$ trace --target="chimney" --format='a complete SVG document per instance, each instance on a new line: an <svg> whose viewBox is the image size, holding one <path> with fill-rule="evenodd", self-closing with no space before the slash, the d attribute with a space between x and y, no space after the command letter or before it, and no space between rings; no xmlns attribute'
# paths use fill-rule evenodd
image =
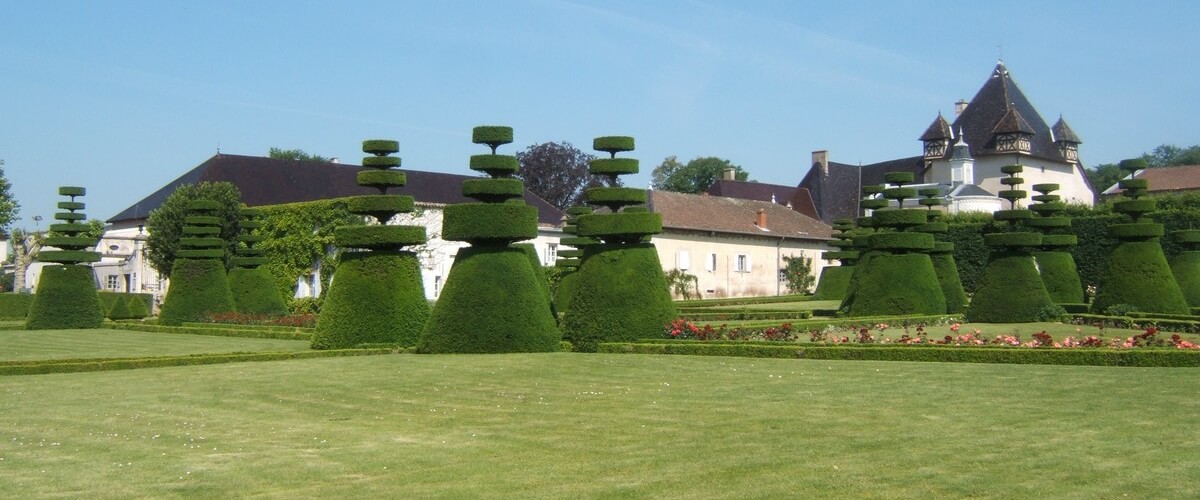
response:
<svg viewBox="0 0 1200 500"><path fill-rule="evenodd" d="M961 99L955 103L955 116L957 117L961 115L967 108L968 104L965 100Z"/></svg>
<svg viewBox="0 0 1200 500"><path fill-rule="evenodd" d="M825 150L812 151L812 165L820 167L822 175L828 175L828 152Z"/></svg>
<svg viewBox="0 0 1200 500"><path fill-rule="evenodd" d="M736 180L736 175L735 171L732 167L728 167L722 170L722 180Z"/></svg>
<svg viewBox="0 0 1200 500"><path fill-rule="evenodd" d="M759 208L757 211L757 216L756 225L761 229L767 229L767 216L764 208Z"/></svg>
<svg viewBox="0 0 1200 500"><path fill-rule="evenodd" d="M329 162L334 164L338 164L340 163L340 159L337 157L334 157L330 158Z"/></svg>

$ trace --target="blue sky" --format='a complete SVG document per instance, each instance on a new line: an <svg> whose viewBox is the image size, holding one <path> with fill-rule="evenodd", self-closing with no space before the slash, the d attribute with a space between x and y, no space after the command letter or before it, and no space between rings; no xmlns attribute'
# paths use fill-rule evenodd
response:
<svg viewBox="0 0 1200 500"><path fill-rule="evenodd" d="M257 2L209 1L8 2L0 13L0 157L23 212L15 227L33 228L32 215L52 218L58 185L85 185L90 218L107 218L220 151L263 156L270 147L295 148L357 164L363 138L399 139L404 168L469 174L467 157L485 150L469 142L473 125L513 125L517 141L501 150L511 154L535 143L566 140L585 150L597 135L635 135L642 172L626 184L647 186L650 171L666 157L721 156L741 165L761 182L795 185L807 169L811 150L827 149L835 162L867 163L920 154L919 136L939 111L952 118L954 101L973 97L1001 55L1016 81L1050 124L1062 113L1082 139L1081 156L1086 165L1118 161L1164 144L1199 144L1195 22L1200 15L1197 2L830 2L825 6L793 1L577 1L545 0L414 2Z"/></svg>

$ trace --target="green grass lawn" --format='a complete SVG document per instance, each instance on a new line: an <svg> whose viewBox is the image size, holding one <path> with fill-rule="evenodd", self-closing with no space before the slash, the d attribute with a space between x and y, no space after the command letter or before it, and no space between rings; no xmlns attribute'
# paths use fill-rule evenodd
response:
<svg viewBox="0 0 1200 500"><path fill-rule="evenodd" d="M803 497L895 498L964 497L1186 498L1200 496L1200 440L1194 439L1200 407L1196 369L1172 369L791 360L558 353L514 355L390 355L0 378L0 496L11 498L62 496L115 497L590 497L686 498Z"/></svg>
<svg viewBox="0 0 1200 500"><path fill-rule="evenodd" d="M292 351L309 350L310 343L305 341L241 338L138 332L120 330L90 329L76 330L0 331L0 361L16 361L50 359L72 359L159 356L237 352Z"/></svg>

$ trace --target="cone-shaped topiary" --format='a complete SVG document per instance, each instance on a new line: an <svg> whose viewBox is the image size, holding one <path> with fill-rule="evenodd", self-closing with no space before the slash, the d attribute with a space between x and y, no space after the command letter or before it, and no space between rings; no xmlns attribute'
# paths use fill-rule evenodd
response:
<svg viewBox="0 0 1200 500"><path fill-rule="evenodd" d="M1074 259L1069 249L1077 244L1077 236L1070 234L1071 218L1061 215L1066 209L1059 196L1051 193L1059 189L1059 184L1034 184L1032 189L1040 194L1033 196L1035 203L1028 208L1039 216L1027 220L1026 225L1043 233L1043 240L1040 249L1033 253L1043 281L1053 301L1059 304L1085 304L1084 291Z"/></svg>
<svg viewBox="0 0 1200 500"><path fill-rule="evenodd" d="M1172 271L1190 307L1200 307L1200 230L1190 229L1177 231L1171 233L1174 239L1184 250L1177 254L1171 264Z"/></svg>
<svg viewBox="0 0 1200 500"><path fill-rule="evenodd" d="M401 164L401 158L390 155L398 151L399 143L393 140L364 140L361 149L371 155L363 158L363 169L356 174L359 185L378 189L379 194L346 198L349 212L374 218L377 224L362 226L342 226L335 229L334 243L343 250L318 318L312 341L313 349L340 349L362 344L392 343L410 347L416 344L430 314L429 305L425 298L418 259L414 253L402 250L405 246L423 244L426 240L425 227L419 226L386 224L394 215L414 211L414 201L411 196L388 194L388 190L406 185L406 175L397 169Z"/></svg>
<svg viewBox="0 0 1200 500"><path fill-rule="evenodd" d="M600 239L603 243L585 247L584 259L578 271L579 276L569 309L564 317L564 336L572 342L577 350L588 351L595 350L599 342L632 340L654 336L675 317L675 309L656 249L649 239L662 231L662 215L649 211L644 205L647 200L645 191L627 188L601 187L587 190L584 195L588 203L608 208L610 212L580 215L578 219L578 236ZM609 186L615 185L617 176L638 173L638 160L616 157L616 153L634 150L634 138L624 136L597 137L592 144L595 150L609 153L611 157L590 160L590 174L609 176Z"/></svg>
<svg viewBox="0 0 1200 500"><path fill-rule="evenodd" d="M137 296L129 296L127 298L130 315L129 319L141 319L150 315L150 311L145 301Z"/></svg>
<svg viewBox="0 0 1200 500"><path fill-rule="evenodd" d="M1113 210L1127 215L1131 223L1109 225L1109 234L1119 241L1101 275L1097 294L1092 306L1092 312L1103 313L1113 305L1128 305L1139 311L1173 314L1189 314L1190 310L1186 299L1169 266L1161 247L1159 239L1164 233L1163 225L1152 222L1146 215L1157 209L1155 199L1143 198L1149 186L1147 180L1131 177L1118 182L1126 199L1113 203ZM1119 167L1131 174L1148 167L1144 159L1120 161Z"/></svg>
<svg viewBox="0 0 1200 500"><path fill-rule="evenodd" d="M851 248L858 253L845 294L840 305L840 312L845 313L857 292L864 267L872 258L880 253L872 248L870 242L870 236L875 232L873 219L869 216L864 216L858 219L858 227L851 231L850 238L852 244ZM885 188L881 185L869 185L862 188L862 197L859 202L860 209L873 211L887 206L887 200L877 197Z"/></svg>
<svg viewBox="0 0 1200 500"><path fill-rule="evenodd" d="M469 168L489 174L489 178L466 180L463 184L463 194L480 202L450 205L445 208L443 223L443 239L468 242L471 246L459 251L418 346L419 352L448 353L550 352L559 350L560 335L551 308L548 289L543 289L544 278L539 278L526 251L511 243L534 238L537 233L537 209L522 202L523 182L510 177L519 169L516 156L495 154L496 147L512 142L512 127L483 126L473 129L473 142L491 147L491 154L471 156Z"/></svg>
<svg viewBox="0 0 1200 500"><path fill-rule="evenodd" d="M85 204L75 199L86 194L84 187L65 186L58 189L60 195L69 197L69 201L59 202L58 207L66 211L55 214L55 219L64 222L52 224L50 228L51 234L43 242L43 246L59 248L61 250L42 250L35 257L39 262L62 264L44 267L27 317L26 329L46 329L97 328L103 323L104 312L97 292L92 268L85 264L99 261L99 254L86 250L97 243L96 239L84 236L89 229L84 212Z"/></svg>
<svg viewBox="0 0 1200 500"><path fill-rule="evenodd" d="M220 219L211 214L220 208L220 204L211 200L195 200L188 203L189 216L185 218L183 232L184 237L180 238L181 249L171 271L169 288L163 303L159 319L162 324L177 325L187 322L206 320L211 314L235 311L224 261L226 241L216 236L220 229Z"/></svg>
<svg viewBox="0 0 1200 500"><path fill-rule="evenodd" d="M928 223L928 209L903 209L904 200L917 197L916 189L903 186L913 183L914 175L910 172L893 172L885 174L886 182L895 186L882 189L884 200L865 200L859 205L874 207L871 225L877 229L869 238L871 248L875 253L855 266L858 277L853 290L843 302L842 307L849 316L869 316L923 314L943 314L948 307L928 252L934 248L933 235L915 230ZM887 208L888 200L896 202L898 208Z"/></svg>
<svg viewBox="0 0 1200 500"><path fill-rule="evenodd" d="M526 255L534 272L536 283L550 305L551 315L556 318L557 314L550 288L549 280L541 263L535 247L530 243L517 243L512 245L522 250Z"/></svg>
<svg viewBox="0 0 1200 500"><path fill-rule="evenodd" d="M241 313L280 316L287 314L287 306L274 283L274 278L267 269L260 267L268 260L262 255L262 250L253 246L262 240L262 236L254 233L261 227L261 211L251 208L242 208L239 226L241 233L238 238L242 245L235 248L236 256L231 260L234 267L229 273L230 286L236 310Z"/></svg>
<svg viewBox="0 0 1200 500"><path fill-rule="evenodd" d="M566 312L577 284L578 276L577 270L580 266L587 246L600 243L593 238L581 237L577 235L577 222L579 216L593 213L593 208L584 206L578 206L567 208L567 219L563 229L563 233L571 236L562 238L559 242L563 245L574 247L570 250L559 250L556 266L565 272L560 278L554 300L557 312L561 315Z"/></svg>
<svg viewBox="0 0 1200 500"><path fill-rule="evenodd" d="M1023 171L1022 165L1009 165L1001 168L1009 177L1000 180L1011 189L1000 192L999 197L1010 201L1010 209L997 211L993 213L994 220L1008 222L1009 232L988 233L984 235L985 243L991 251L978 288L966 312L965 318L971 322L998 323L1017 323L1038 321L1047 309L1053 307L1053 302L1038 272L1031 252L1042 244L1042 233L1025 231L1020 223L1033 217L1033 211L1015 208L1017 201L1025 197L1025 191L1016 190L1024 180L1016 175Z"/></svg>
<svg viewBox="0 0 1200 500"><path fill-rule="evenodd" d="M140 299L123 296L117 296L113 302L111 307L109 307L106 313L106 318L114 320L133 319L134 317L130 308L131 302L140 302Z"/></svg>
<svg viewBox="0 0 1200 500"><path fill-rule="evenodd" d="M952 242L935 241L934 246L929 253L940 286L946 301L948 314L958 314L964 312L969 300L963 288L954 257L954 246ZM927 188L917 191L921 197L919 204L928 208L928 223L917 227L916 230L932 234L936 237L947 232L948 228L947 224L941 220L943 213L935 208L945 205L940 192L937 188Z"/></svg>
<svg viewBox="0 0 1200 500"><path fill-rule="evenodd" d="M845 296L851 280L855 262L858 258L858 253L854 248L854 243L851 237L855 222L851 219L836 219L832 228L837 232L833 234L834 240L828 244L838 249L837 251L828 251L823 253L822 258L826 260L838 260L840 265L836 266L827 266L823 268L814 295L814 300L842 300Z"/></svg>

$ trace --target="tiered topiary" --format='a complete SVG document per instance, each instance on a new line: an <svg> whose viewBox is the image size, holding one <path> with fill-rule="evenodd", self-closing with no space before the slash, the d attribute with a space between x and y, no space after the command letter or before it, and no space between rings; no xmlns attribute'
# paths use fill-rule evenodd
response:
<svg viewBox="0 0 1200 500"><path fill-rule="evenodd" d="M397 214L414 211L414 200L410 195L388 194L388 190L406 185L406 175L398 170L402 159L391 155L398 151L399 143L393 140L365 140L361 150L371 155L363 158L363 169L357 173L357 184L379 190L379 194L350 197L345 200L351 213L374 218L378 224L358 226L339 226L334 231L334 243L343 250L323 304L312 340L314 349L341 349L363 344L385 343L412 346L416 344L430 314L428 302L425 298L418 258L413 252L402 250L405 246L423 244L426 240L425 227L412 225L386 225Z"/></svg>
<svg viewBox="0 0 1200 500"><path fill-rule="evenodd" d="M948 308L928 252L934 248L934 235L915 230L928 222L928 210L903 208L904 199L916 198L916 190L903 185L913 183L914 175L910 172L892 172L885 174L885 182L897 186L883 189L884 199L896 202L897 208L880 207L872 213L872 224L877 230L870 237L870 246L877 254L856 266L860 274L856 291L842 305L849 316L868 316L922 314L942 314Z"/></svg>
<svg viewBox="0 0 1200 500"><path fill-rule="evenodd" d="M96 245L97 239L83 235L90 229L83 211L85 204L75 199L86 194L84 187L63 186L58 189L59 195L69 197L69 201L58 202L58 208L66 211L55 214L55 219L63 222L50 225L51 235L43 241L43 247L55 247L61 250L41 250L36 257L39 262L59 264L44 267L27 317L26 328L31 330L46 329L97 328L103 323L104 313L97 291L93 271L87 264L101 260L96 252L85 250Z"/></svg>
<svg viewBox="0 0 1200 500"><path fill-rule="evenodd" d="M1033 184L1032 189L1040 194L1031 197L1036 203L1029 206L1030 210L1039 216L1026 220L1026 225L1042 232L1042 243L1039 250L1033 253L1044 284L1052 300L1058 304L1069 304L1086 309L1086 300L1076 264L1069 250L1077 244L1077 236L1070 233L1072 218L1062 215L1066 208L1058 195L1052 193L1060 188L1059 184Z"/></svg>
<svg viewBox="0 0 1200 500"><path fill-rule="evenodd" d="M269 271L261 266L267 263L262 250L253 246L264 238L254 232L261 227L262 214L258 209L244 208L240 212L240 234L237 239L244 245L235 247L235 256L232 260L233 268L229 273L229 280L236 310L240 313L279 316L287 314L287 306L274 283L274 279Z"/></svg>
<svg viewBox="0 0 1200 500"><path fill-rule="evenodd" d="M180 249L170 275L170 284L160 312L160 323L168 325L179 325L185 322L202 321L212 314L235 311L224 262L226 241L219 237L221 219L212 214L221 208L220 203L212 200L194 200L188 203L189 214L184 221L183 235L180 239Z"/></svg>
<svg viewBox="0 0 1200 500"><path fill-rule="evenodd" d="M834 239L829 245L839 250L824 252L822 256L823 260L839 260L839 266L827 266L823 268L814 295L814 300L840 300L845 297L854 271L854 265L858 258L859 254L854 248L852 233L854 229L854 221L850 219L835 219L833 229L837 232L833 235Z"/></svg>
<svg viewBox="0 0 1200 500"><path fill-rule="evenodd" d="M578 236L601 239L602 244L587 246L569 309L564 318L564 336L574 343L576 350L593 351L598 343L608 341L628 341L655 336L675 315L675 309L656 249L649 239L662 231L662 215L649 211L644 205L647 201L646 191L634 188L614 187L619 176L638 173L638 160L628 158L617 158L615 154L634 150L634 138L622 136L597 137L592 144L595 150L609 153L611 157L595 159L590 162L590 173L609 177L609 187L590 188L585 193L587 203L608 208L609 213L584 214L578 217Z"/></svg>
<svg viewBox="0 0 1200 500"><path fill-rule="evenodd" d="M599 243L593 238L581 237L577 235L577 224L579 216L593 213L593 208L584 206L578 206L567 208L567 219L563 229L563 233L571 236L560 239L560 243L574 248L570 250L560 250L557 255L558 259L556 266L565 272L560 278L554 301L557 312L562 315L567 311L579 277L577 272L582 262L586 247Z"/></svg>
<svg viewBox="0 0 1200 500"><path fill-rule="evenodd" d="M561 337L552 314L548 293L544 292L526 251L511 244L516 241L531 239L537 236L537 208L523 203L524 183L511 176L519 170L516 156L496 154L496 148L513 141L512 127L482 126L474 129L472 142L489 146L492 154L472 155L469 168L489 174L489 178L470 179L463 182L462 194L480 201L447 206L444 211L443 238L452 241L464 241L472 245L459 251L418 346L420 352L455 353L547 352L558 350Z"/></svg>
<svg viewBox="0 0 1200 500"><path fill-rule="evenodd" d="M531 243L513 243L513 247L521 249L525 254L534 272L536 284L539 290L546 298L549 305L552 317L557 318L557 313L552 294L549 281L542 264L535 246Z"/></svg>
<svg viewBox="0 0 1200 500"><path fill-rule="evenodd" d="M1130 306L1138 311L1174 314L1190 314L1188 304L1167 262L1159 240L1164 233L1163 225L1155 223L1146 215L1158 209L1155 200L1144 197L1149 187L1148 180L1131 177L1118 182L1126 199L1113 203L1113 211L1127 215L1131 222L1109 226L1109 234L1119 241L1102 273L1096 298L1093 302L1092 311L1101 314L1114 305ZM1133 174L1148 166L1144 158L1120 161L1119 168Z"/></svg>
<svg viewBox="0 0 1200 500"><path fill-rule="evenodd" d="M854 251L858 252L858 257L852 269L850 280L839 308L841 312L845 313L856 295L862 275L867 263L880 252L871 247L870 238L875 232L873 219L869 215L858 218L858 227L852 230L850 237ZM888 207L888 201L878 196L883 192L884 186L880 185L870 185L862 187L862 197L859 203L860 209L864 211L874 211Z"/></svg>
<svg viewBox="0 0 1200 500"><path fill-rule="evenodd" d="M944 241L935 241L933 247L929 253L932 262L947 305L946 313L953 314L963 313L969 300L963 288L954 255L954 243ZM921 198L918 203L928 209L928 223L917 227L916 230L933 234L936 240L937 235L944 234L948 231L947 223L941 220L943 213L935 208L945 205L938 188L925 188L918 191Z"/></svg>
<svg viewBox="0 0 1200 500"><path fill-rule="evenodd" d="M1000 179L1002 184L1009 186L1008 190L1001 191L998 196L1010 202L1010 209L993 212L994 221L1008 223L1008 232L989 233L984 235L985 244L990 247L991 251L978 288L966 313L966 320L973 322L996 323L1010 323L1031 322L1041 320L1053 303L1031 256L1031 252L1042 244L1042 233L1024 231L1021 223L1032 218L1034 212L1016 208L1016 203L1027 196L1027 191L1015 189L1025 181L1017 175L1023 171L1022 165L1007 165L1000 170L1010 177Z"/></svg>
<svg viewBox="0 0 1200 500"><path fill-rule="evenodd" d="M1171 270L1186 300L1191 308L1200 307L1200 230L1189 229L1172 232L1172 238L1184 249L1171 261Z"/></svg>

